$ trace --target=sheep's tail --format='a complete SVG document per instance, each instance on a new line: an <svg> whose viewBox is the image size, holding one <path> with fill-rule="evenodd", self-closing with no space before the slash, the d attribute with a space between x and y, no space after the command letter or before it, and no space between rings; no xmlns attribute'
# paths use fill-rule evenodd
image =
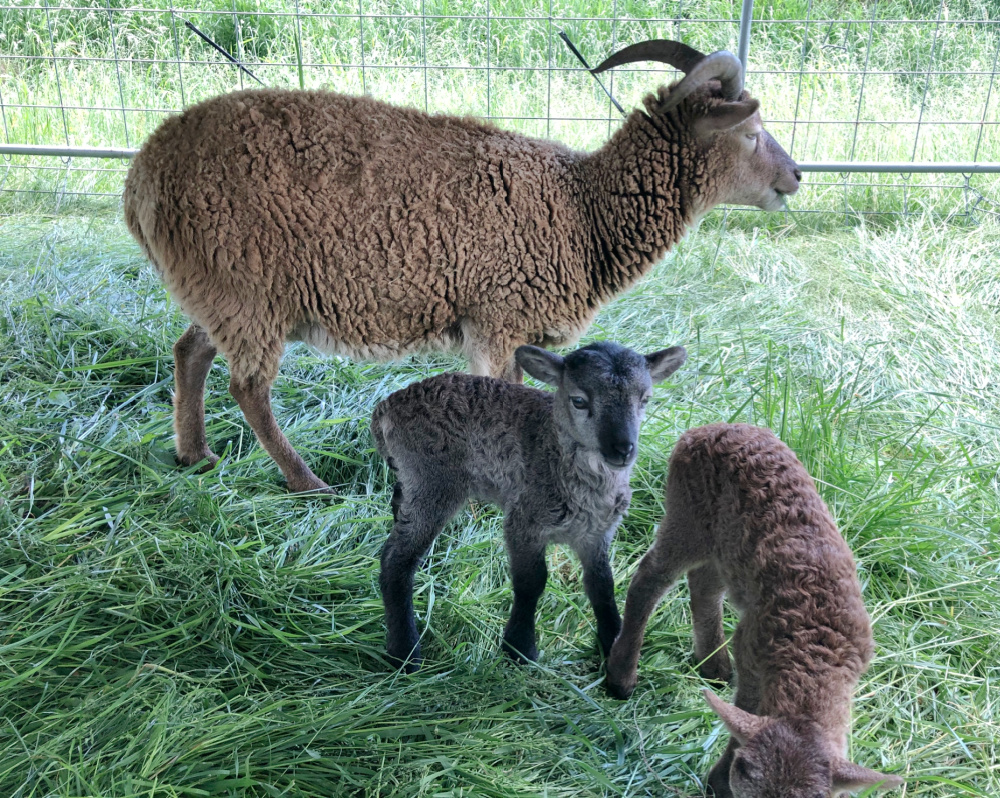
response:
<svg viewBox="0 0 1000 798"><path fill-rule="evenodd" d="M126 226L145 254L160 274L164 273L162 266L154 255L150 242L155 222L155 215L158 204L150 195L152 187L142 161L142 151L135 158L126 178L123 193L123 209Z"/></svg>

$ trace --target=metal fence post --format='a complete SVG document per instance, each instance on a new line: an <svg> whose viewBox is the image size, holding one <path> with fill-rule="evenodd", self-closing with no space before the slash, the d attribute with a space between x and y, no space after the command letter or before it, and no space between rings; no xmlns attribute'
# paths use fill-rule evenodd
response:
<svg viewBox="0 0 1000 798"><path fill-rule="evenodd" d="M753 0L743 0L741 14L737 55L743 67L744 75L746 72L752 19L753 5Z"/></svg>

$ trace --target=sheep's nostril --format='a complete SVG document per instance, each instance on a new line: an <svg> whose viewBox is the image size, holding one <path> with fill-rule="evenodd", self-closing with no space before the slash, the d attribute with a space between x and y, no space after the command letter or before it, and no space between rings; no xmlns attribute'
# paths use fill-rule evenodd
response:
<svg viewBox="0 0 1000 798"><path fill-rule="evenodd" d="M801 182L802 178L802 173L800 169L796 168L795 168L793 173L797 181Z"/></svg>
<svg viewBox="0 0 1000 798"><path fill-rule="evenodd" d="M629 442L616 443L612 448L613 453L615 454L617 459L620 459L621 463L627 463L635 449L634 443Z"/></svg>

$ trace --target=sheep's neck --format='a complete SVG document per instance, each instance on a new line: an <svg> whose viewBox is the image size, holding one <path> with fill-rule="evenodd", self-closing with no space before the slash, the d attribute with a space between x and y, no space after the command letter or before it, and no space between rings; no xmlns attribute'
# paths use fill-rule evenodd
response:
<svg viewBox="0 0 1000 798"><path fill-rule="evenodd" d="M686 162L691 153L669 120L654 120L640 111L634 111L606 145L581 162L582 190L591 219L593 261L591 268L594 295L606 301L635 283L682 237L694 217L694 185L691 174L698 167Z"/></svg>

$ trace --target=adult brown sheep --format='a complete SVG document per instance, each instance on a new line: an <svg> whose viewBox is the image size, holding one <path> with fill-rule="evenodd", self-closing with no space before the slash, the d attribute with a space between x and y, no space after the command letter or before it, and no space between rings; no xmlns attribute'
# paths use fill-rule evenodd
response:
<svg viewBox="0 0 1000 798"><path fill-rule="evenodd" d="M795 163L762 128L757 103L743 91L742 67L733 55L723 50L707 57L677 42L659 40L626 47L594 71L635 61L658 60L685 71L685 78L648 96L601 149L588 154L497 128L480 120L439 115L324 91L252 90L213 98L165 121L138 152L125 183L124 208L127 225L192 323L175 345L175 425L178 460L186 464L217 460L208 446L204 418L205 379L218 349L229 360L231 392L258 438L280 467L292 492L326 489L280 431L271 409L270 393L286 340L302 340L331 353L385 361L432 348L463 352L473 373L521 380L512 354L519 344L569 345L584 332L601 306L639 280L696 219L720 203L744 203L775 211L800 184Z"/></svg>

